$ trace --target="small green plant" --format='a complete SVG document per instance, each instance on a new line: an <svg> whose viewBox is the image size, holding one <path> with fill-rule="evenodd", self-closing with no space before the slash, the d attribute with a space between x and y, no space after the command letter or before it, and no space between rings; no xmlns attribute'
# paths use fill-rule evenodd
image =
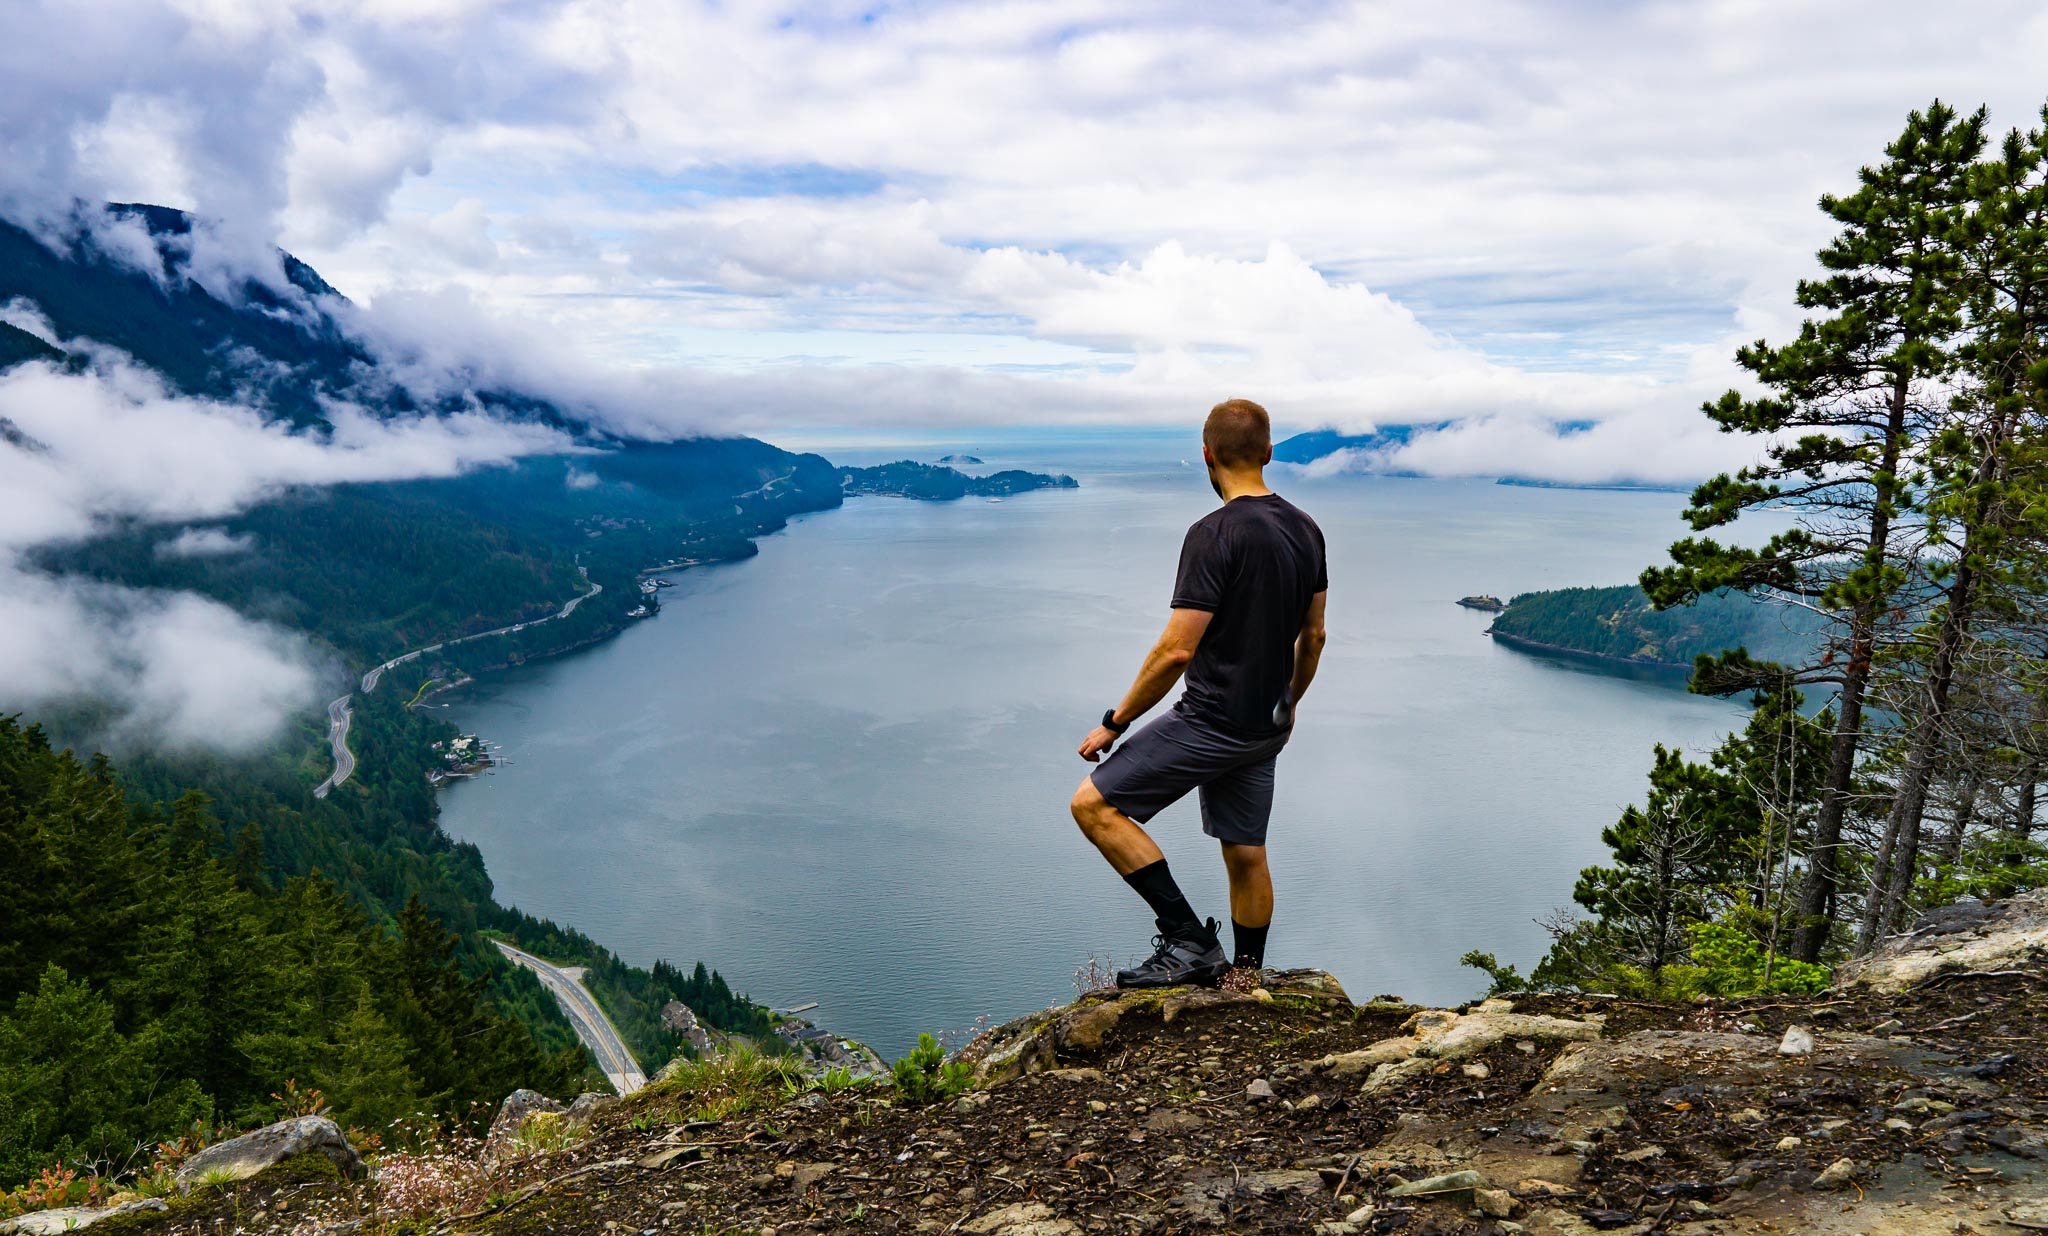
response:
<svg viewBox="0 0 2048 1236"><path fill-rule="evenodd" d="M870 1075L856 1075L850 1069L843 1067L835 1067L818 1076L813 1083L813 1088L829 1095L870 1085L875 1079Z"/></svg>
<svg viewBox="0 0 2048 1236"><path fill-rule="evenodd" d="M1528 990L1528 984L1513 965L1501 965L1493 954L1473 949L1460 958L1461 966L1480 970L1488 976L1491 984L1485 995L1491 997Z"/></svg>
<svg viewBox="0 0 2048 1236"><path fill-rule="evenodd" d="M897 1094L905 1103L915 1106L927 1106L955 1098L974 1085L973 1065L960 1061L946 1062L944 1050L932 1034L921 1034L917 1047L893 1065L893 1080Z"/></svg>
<svg viewBox="0 0 2048 1236"><path fill-rule="evenodd" d="M724 1120L773 1103L802 1092L806 1085L800 1061L788 1056L767 1054L750 1045L740 1045L701 1058L671 1065L668 1075L635 1096L635 1102L651 1105L640 1107L640 1113L652 1117L670 1113L685 1113L691 1120Z"/></svg>
<svg viewBox="0 0 2048 1236"><path fill-rule="evenodd" d="M533 1112L520 1126L511 1140L511 1150L520 1155L559 1152L579 1144L585 1139L586 1131L582 1123L569 1120L562 1112Z"/></svg>

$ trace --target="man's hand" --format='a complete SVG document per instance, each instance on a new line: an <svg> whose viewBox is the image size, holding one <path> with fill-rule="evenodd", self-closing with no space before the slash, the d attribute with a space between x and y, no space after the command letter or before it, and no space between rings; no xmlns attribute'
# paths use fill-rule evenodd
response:
<svg viewBox="0 0 2048 1236"><path fill-rule="evenodd" d="M1090 763L1098 762L1101 755L1108 752L1121 735L1105 726L1098 725L1083 741L1078 750L1080 757Z"/></svg>

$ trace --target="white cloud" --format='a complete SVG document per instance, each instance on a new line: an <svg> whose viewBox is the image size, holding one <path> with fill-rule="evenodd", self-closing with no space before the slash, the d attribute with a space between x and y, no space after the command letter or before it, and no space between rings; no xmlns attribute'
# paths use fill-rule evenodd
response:
<svg viewBox="0 0 2048 1236"><path fill-rule="evenodd" d="M184 529L168 540L158 543L155 549L157 556L164 558L194 558L230 556L248 552L254 545L253 538L245 534L233 534L220 527L195 527Z"/></svg>
<svg viewBox="0 0 2048 1236"><path fill-rule="evenodd" d="M568 446L562 435L542 427L510 425L476 413L382 421L348 407L335 407L330 433L295 431L241 406L168 394L154 376L101 349L101 359L80 374L33 362L0 374L0 422L15 425L19 435L0 438L0 680L0 707L21 707L76 698L108 700L119 710L115 729L171 744L245 748L266 739L291 715L319 702L319 687L332 676L301 637L192 594L128 588L51 576L28 565L26 556L38 547L77 541L118 522L173 523L219 519L291 486L438 476ZM217 527L196 527L159 544L160 554L188 556L242 552L249 544ZM14 305L11 319L38 322L32 307Z"/></svg>
<svg viewBox="0 0 2048 1236"><path fill-rule="evenodd" d="M261 264L261 240L282 239L357 299L394 315L457 291L481 319L524 319L549 355L478 362L577 379L583 400L654 432L844 421L1186 418L1223 392L1260 396L1290 424L1463 421L1521 444L1547 421L1628 420L1593 443L1556 437L1535 454L1565 471L1605 440L1694 439L1699 398L1732 381L1731 344L1792 325L1791 289L1826 230L1813 200L1848 185L1915 105L1990 102L1998 124L2031 122L2041 97L2048 17L2021 0L1992 0L1955 12L1886 0L1855 9L1749 3L1306 2L1274 8L1047 0L900 7L598 0L349 4L336 0L29 0L0 9L0 115L0 210L20 219L77 196L161 199L227 218L217 254ZM1026 370L949 343L975 333L1044 359ZM1459 439L1431 449L1474 459L1502 452Z"/></svg>

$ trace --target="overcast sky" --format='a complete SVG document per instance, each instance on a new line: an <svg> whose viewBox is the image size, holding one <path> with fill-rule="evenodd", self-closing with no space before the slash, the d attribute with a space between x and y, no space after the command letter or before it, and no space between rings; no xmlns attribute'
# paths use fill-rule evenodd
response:
<svg viewBox="0 0 2048 1236"><path fill-rule="evenodd" d="M1697 399L1729 383L1732 343L1788 329L1791 287L1827 231L1815 208L1931 97L1991 106L1997 126L2034 123L2048 87L2048 11L2033 3L1842 2L1198 4L1136 0L904 4L518 0L16 0L0 8L0 209L25 218L68 196L167 203L214 215L252 248L281 242L370 310L485 353L489 335L523 341L500 361L654 391L633 413L675 427L752 430L836 424L1172 420L1234 393L1265 400L1288 427L1470 419L1475 429L1442 446L1444 469L1534 450L1567 478L1629 465L1655 480L1740 459L1697 422ZM1558 419L1617 421L1604 442L1557 444L1545 426Z"/></svg>

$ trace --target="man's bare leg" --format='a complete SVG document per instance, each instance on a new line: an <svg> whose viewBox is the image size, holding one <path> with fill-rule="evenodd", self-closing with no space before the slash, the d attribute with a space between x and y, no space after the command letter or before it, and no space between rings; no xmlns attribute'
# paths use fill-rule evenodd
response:
<svg viewBox="0 0 2048 1236"><path fill-rule="evenodd" d="M1106 801L1090 779L1084 778L1074 795L1070 805L1073 817L1089 841L1094 844L1120 875L1126 876L1163 859L1163 852L1142 828Z"/></svg>
<svg viewBox="0 0 2048 1236"><path fill-rule="evenodd" d="M1071 803L1072 814L1085 835L1154 912L1160 933L1159 949L1148 962L1117 973L1119 987L1151 987L1191 983L1214 985L1229 971L1229 960L1221 949L1213 919L1206 923L1194 912L1174 880L1161 850L1141 827L1104 799L1091 780L1083 780Z"/></svg>
<svg viewBox="0 0 2048 1236"><path fill-rule="evenodd" d="M1273 910L1273 893L1265 846L1239 845L1223 841L1221 849L1229 880L1231 911L1237 965L1255 968L1263 965L1266 936Z"/></svg>

